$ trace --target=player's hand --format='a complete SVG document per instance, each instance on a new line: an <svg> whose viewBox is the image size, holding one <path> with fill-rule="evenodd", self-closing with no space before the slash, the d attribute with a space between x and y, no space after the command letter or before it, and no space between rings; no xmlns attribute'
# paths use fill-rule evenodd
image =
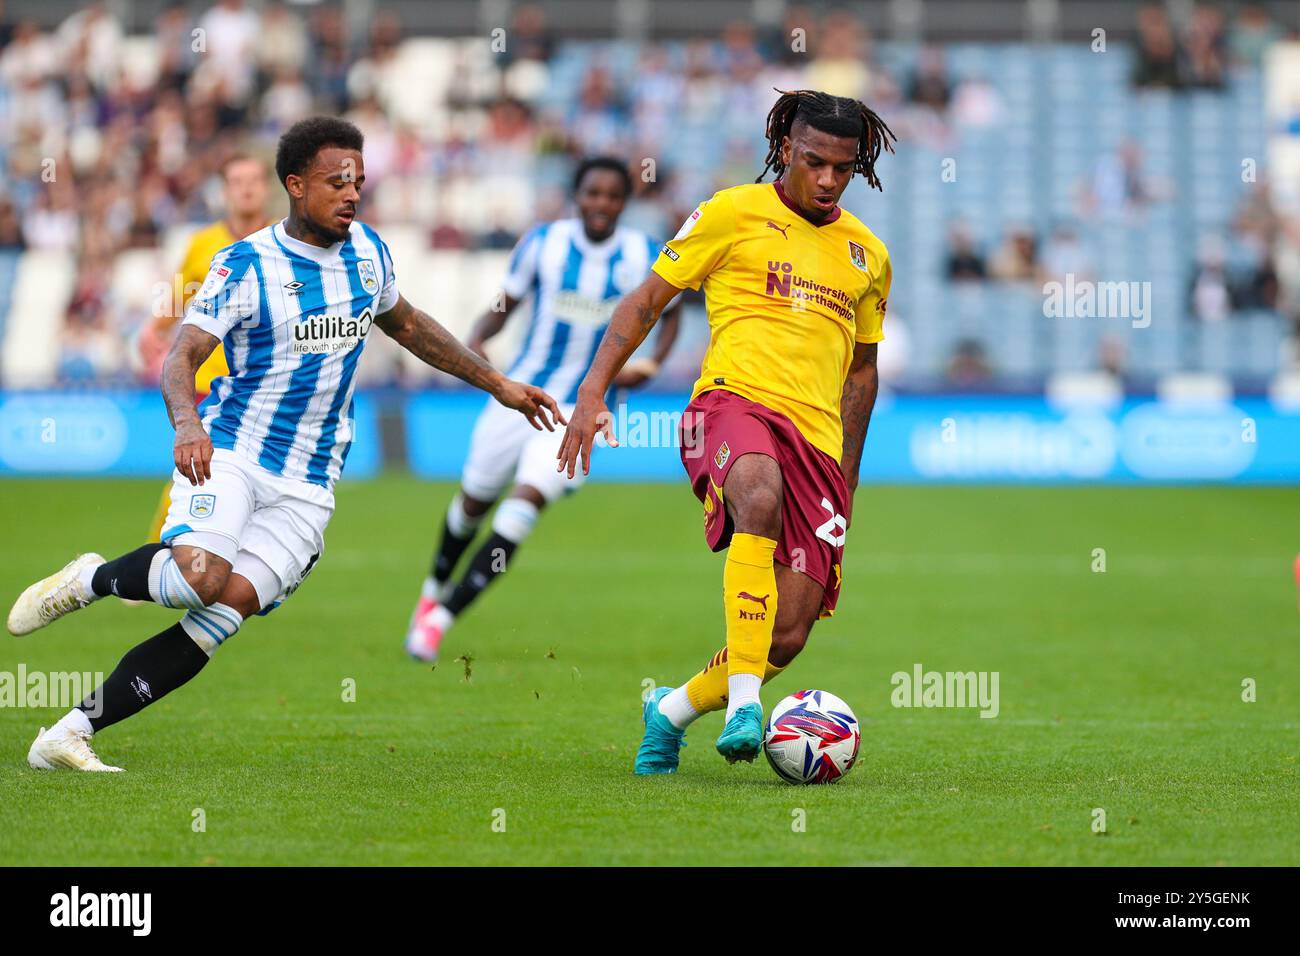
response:
<svg viewBox="0 0 1300 956"><path fill-rule="evenodd" d="M566 472L570 479L574 476L576 464L580 458L583 476L589 474L590 455L597 431L601 432L610 448L619 446L614 434L613 417L602 397L586 400L580 394L557 455L557 471Z"/></svg>
<svg viewBox="0 0 1300 956"><path fill-rule="evenodd" d="M565 424L565 420L561 414L557 403L551 396L538 387L507 379L495 394L496 400L505 406L521 412L536 430L555 431L555 424Z"/></svg>
<svg viewBox="0 0 1300 956"><path fill-rule="evenodd" d="M199 422L196 420L183 423L177 428L174 446L174 464L182 475L190 480L192 485L203 485L205 480L211 478L211 462L213 454L213 447L210 437Z"/></svg>
<svg viewBox="0 0 1300 956"><path fill-rule="evenodd" d="M646 358L629 362L614 378L613 385L617 388L637 388L655 376L659 370L659 364L652 359Z"/></svg>

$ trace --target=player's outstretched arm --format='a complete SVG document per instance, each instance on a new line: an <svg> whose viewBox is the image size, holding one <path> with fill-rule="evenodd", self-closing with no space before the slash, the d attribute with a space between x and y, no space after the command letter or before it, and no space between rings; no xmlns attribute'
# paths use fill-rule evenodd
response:
<svg viewBox="0 0 1300 956"><path fill-rule="evenodd" d="M540 388L508 379L483 358L463 345L434 319L399 296L397 303L388 311L376 317L375 323L399 344L422 361L489 393L504 406L520 411L536 429L554 430L554 423L565 424L554 399Z"/></svg>
<svg viewBox="0 0 1300 956"><path fill-rule="evenodd" d="M841 415L843 426L843 443L841 459L841 469L850 493L850 510L852 505L852 496L857 487L860 462L866 434L878 392L877 343L856 343L853 357L843 389L841 403Z"/></svg>
<svg viewBox="0 0 1300 956"><path fill-rule="evenodd" d="M512 297L502 292L499 307L495 306L489 309L476 321L467 338L466 345L473 352L486 359L486 343L500 333L509 317L521 300Z"/></svg>
<svg viewBox="0 0 1300 956"><path fill-rule="evenodd" d="M580 459L584 476L589 473L590 454L596 431L601 431L610 445L617 447L611 416L603 398L614 378L657 322L664 308L681 290L652 271L644 282L622 299L616 307L591 366L578 389L576 405L557 456L557 471L566 471L571 478Z"/></svg>
<svg viewBox="0 0 1300 956"><path fill-rule="evenodd" d="M220 343L216 337L192 325L183 325L163 364L161 378L161 390L176 434L173 451L176 468L195 485L202 485L211 475L210 466L213 448L210 438L204 429L196 409L195 373Z"/></svg>

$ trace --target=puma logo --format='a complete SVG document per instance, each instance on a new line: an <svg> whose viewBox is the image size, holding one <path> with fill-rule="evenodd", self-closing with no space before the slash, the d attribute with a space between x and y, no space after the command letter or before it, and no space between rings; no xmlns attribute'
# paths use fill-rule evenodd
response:
<svg viewBox="0 0 1300 956"><path fill-rule="evenodd" d="M769 220L766 223L767 227L780 231L784 238L788 239L787 231L790 225L788 222L784 227L776 225L773 221Z"/></svg>
<svg viewBox="0 0 1300 956"><path fill-rule="evenodd" d="M770 594L759 597L753 595L745 591L742 591L737 594L738 599L744 599L761 605L765 612L767 609L767 600Z"/></svg>

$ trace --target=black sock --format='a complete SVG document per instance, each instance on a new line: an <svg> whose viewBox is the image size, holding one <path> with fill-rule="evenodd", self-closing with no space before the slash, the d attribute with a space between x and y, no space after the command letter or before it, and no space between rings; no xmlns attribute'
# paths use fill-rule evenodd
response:
<svg viewBox="0 0 1300 956"><path fill-rule="evenodd" d="M507 566L518 545L494 531L472 559L470 565L445 606L454 615L459 615Z"/></svg>
<svg viewBox="0 0 1300 956"><path fill-rule="evenodd" d="M209 656L189 637L179 623L136 646L126 653L116 668L95 691L78 707L87 714L93 728L97 732L134 714L192 679L208 662Z"/></svg>
<svg viewBox="0 0 1300 956"><path fill-rule="evenodd" d="M148 585L148 574L154 556L161 550L168 548L165 544L151 543L103 564L94 573L91 587L96 595L103 597L113 594L125 599L140 600L151 600Z"/></svg>
<svg viewBox="0 0 1300 956"><path fill-rule="evenodd" d="M475 536L477 528L470 531L463 537L454 534L445 520L444 522L438 549L435 554L430 573L435 580L444 582L450 579L460 558Z"/></svg>

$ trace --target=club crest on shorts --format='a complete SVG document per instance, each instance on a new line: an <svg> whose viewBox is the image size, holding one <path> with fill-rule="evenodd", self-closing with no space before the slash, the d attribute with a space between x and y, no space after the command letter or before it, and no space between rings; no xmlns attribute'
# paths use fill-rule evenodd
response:
<svg viewBox="0 0 1300 956"><path fill-rule="evenodd" d="M379 283L374 265L371 260L358 260L358 271L361 282L366 292L373 295L378 291Z"/></svg>
<svg viewBox="0 0 1300 956"><path fill-rule="evenodd" d="M199 518L205 518L209 516L213 513L215 506L215 495L211 494L202 494L191 497L189 512L192 517Z"/></svg>
<svg viewBox="0 0 1300 956"><path fill-rule="evenodd" d="M730 456L730 448L725 440L719 447L714 457L715 466L719 469L723 468Z"/></svg>
<svg viewBox="0 0 1300 956"><path fill-rule="evenodd" d="M863 246L850 240L848 243L851 260L854 266L865 272L868 269L866 253Z"/></svg>

